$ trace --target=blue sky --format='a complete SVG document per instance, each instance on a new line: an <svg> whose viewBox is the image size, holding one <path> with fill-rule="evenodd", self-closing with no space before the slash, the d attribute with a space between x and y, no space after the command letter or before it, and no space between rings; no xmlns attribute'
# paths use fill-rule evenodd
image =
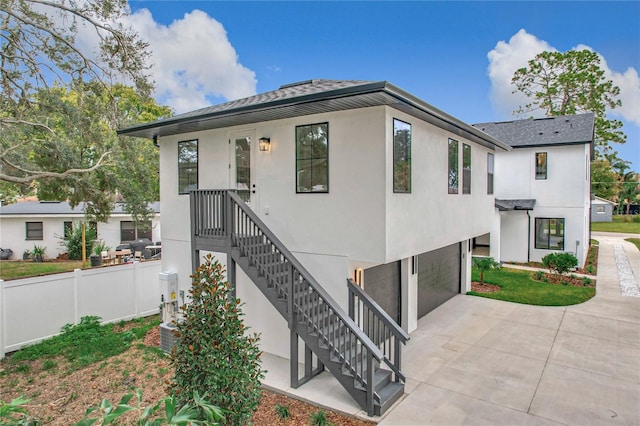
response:
<svg viewBox="0 0 640 426"><path fill-rule="evenodd" d="M439 2L425 1L403 2L307 2L129 1L133 14L131 24L150 42L156 64L153 75L158 86L156 97L179 112L275 89L283 84L315 78L342 79L387 80L445 111L469 123L508 120L514 117L511 112L522 100L511 94L508 80L518 66L522 66L539 51L551 49L562 51L585 45L601 55L609 75L622 90L623 108L612 111L609 116L623 121L628 140L624 146L615 145L622 158L633 162L633 170L640 171L640 2Z"/></svg>

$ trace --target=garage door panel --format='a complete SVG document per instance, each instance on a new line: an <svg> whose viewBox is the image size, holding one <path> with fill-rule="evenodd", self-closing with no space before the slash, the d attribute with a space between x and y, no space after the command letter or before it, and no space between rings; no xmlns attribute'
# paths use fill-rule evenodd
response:
<svg viewBox="0 0 640 426"><path fill-rule="evenodd" d="M418 318L422 317L460 292L460 247L458 243L446 247L419 255L418 260Z"/></svg>
<svg viewBox="0 0 640 426"><path fill-rule="evenodd" d="M389 316L398 322L399 320L400 282L400 266L399 262L394 262L370 268L364 270L364 291L368 294L382 307Z"/></svg>

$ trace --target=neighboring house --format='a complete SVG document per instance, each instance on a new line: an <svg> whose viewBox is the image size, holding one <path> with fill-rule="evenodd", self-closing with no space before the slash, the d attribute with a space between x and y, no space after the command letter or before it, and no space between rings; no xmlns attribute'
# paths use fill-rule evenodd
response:
<svg viewBox="0 0 640 426"><path fill-rule="evenodd" d="M177 272L181 290L190 288L189 276L205 252L214 252L228 268L228 277L244 304L245 319L252 330L261 333L261 349L291 359L294 370L299 358L306 364L303 380L292 371L292 387L301 384L323 368L330 370L350 393L370 414L384 411L403 389L393 382L372 395L366 374L375 370L362 367L367 353L379 356L370 346L372 340L387 357L383 343L400 338L417 327L417 320L455 295L470 289L471 240L492 231L496 203L491 190L494 177L488 165L495 154L510 149L507 145L387 82L312 80L281 87L277 90L121 130L121 134L153 139L160 145L161 195L163 206L163 270ZM368 299L346 282L352 277L387 313L370 307L382 320L365 319L361 324L370 340L354 329L345 312L356 308L350 317L357 322L364 316L354 300ZM370 333L377 330L382 336L386 326L393 331L381 340ZM305 356L297 352L300 340L305 343ZM354 349L364 360L356 361ZM395 364L399 359L380 361Z"/></svg>
<svg viewBox="0 0 640 426"><path fill-rule="evenodd" d="M31 251L35 245L46 247L45 258L55 258L62 253L66 252L66 248L60 244L67 231L78 226L85 220L84 209L84 202L73 208L66 202L32 201L24 201L0 207L0 247L12 249L13 253L13 259L20 259L25 250ZM160 241L160 202L149 205L155 214L148 226L135 227L131 217L123 211L122 204L117 203L107 222L91 223L87 225L97 228L97 237L113 249L123 241L129 241L139 238L148 238L154 241Z"/></svg>
<svg viewBox="0 0 640 426"><path fill-rule="evenodd" d="M595 195L591 202L591 222L612 222L613 210L619 204L612 201L596 196Z"/></svg>
<svg viewBox="0 0 640 426"><path fill-rule="evenodd" d="M594 136L594 114L582 114L493 123L480 123L473 126L509 144L513 149L507 152L497 152L495 159L495 188L496 206L499 211L498 226L500 238L491 241L490 255L504 261L540 261L546 254L557 251L575 253L580 265L584 264L589 245L590 231L590 165Z"/></svg>

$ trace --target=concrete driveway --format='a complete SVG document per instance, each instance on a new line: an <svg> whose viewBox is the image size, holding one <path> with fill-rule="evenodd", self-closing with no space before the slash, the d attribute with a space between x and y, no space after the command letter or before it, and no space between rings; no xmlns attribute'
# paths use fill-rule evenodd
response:
<svg viewBox="0 0 640 426"><path fill-rule="evenodd" d="M593 425L612 424L640 425L640 297L622 296L620 289L617 263L614 257L615 245L621 246L634 272L632 278L637 286L640 275L640 252L620 237L600 234L593 236L601 241L598 269L597 296L584 304L559 308L528 306L463 295L457 296L420 320L418 329L412 334L403 356L403 371L408 378L405 397L381 420L380 425L505 425L550 424Z"/></svg>

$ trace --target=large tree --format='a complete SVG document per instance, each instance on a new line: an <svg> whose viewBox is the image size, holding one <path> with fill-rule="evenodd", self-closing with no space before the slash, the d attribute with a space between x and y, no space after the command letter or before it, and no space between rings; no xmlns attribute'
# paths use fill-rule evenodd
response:
<svg viewBox="0 0 640 426"><path fill-rule="evenodd" d="M119 164L123 158L138 155L146 149L135 143L118 143L114 133L115 128L129 112L118 111L123 102L113 88L123 88L115 82L123 82L134 88L133 92L142 105L148 104L151 86L147 73L148 46L131 29L119 24L121 18L129 12L127 0L0 0L0 180L11 184L11 190L25 192L28 188L37 187L39 196L46 198L69 198L72 204L88 200L97 216L105 216L115 195L109 188L97 186L94 177L99 175L105 183L112 173L124 174L124 170L107 170L105 166ZM134 114L136 120L144 121L149 118ZM158 114L151 114L152 118L168 114L164 111ZM121 185L118 189L124 192L126 187Z"/></svg>
<svg viewBox="0 0 640 426"><path fill-rule="evenodd" d="M515 113L526 113L541 109L548 116L552 116L590 112L595 113L595 140L598 158L602 159L614 151L609 143L624 143L626 138L620 121L607 119L605 110L619 107L622 103L618 98L620 90L611 80L607 80L600 63L600 59L596 53L588 50L570 50L564 53L544 51L528 62L528 66L517 70L511 80L517 91L525 94L532 101L519 108Z"/></svg>

